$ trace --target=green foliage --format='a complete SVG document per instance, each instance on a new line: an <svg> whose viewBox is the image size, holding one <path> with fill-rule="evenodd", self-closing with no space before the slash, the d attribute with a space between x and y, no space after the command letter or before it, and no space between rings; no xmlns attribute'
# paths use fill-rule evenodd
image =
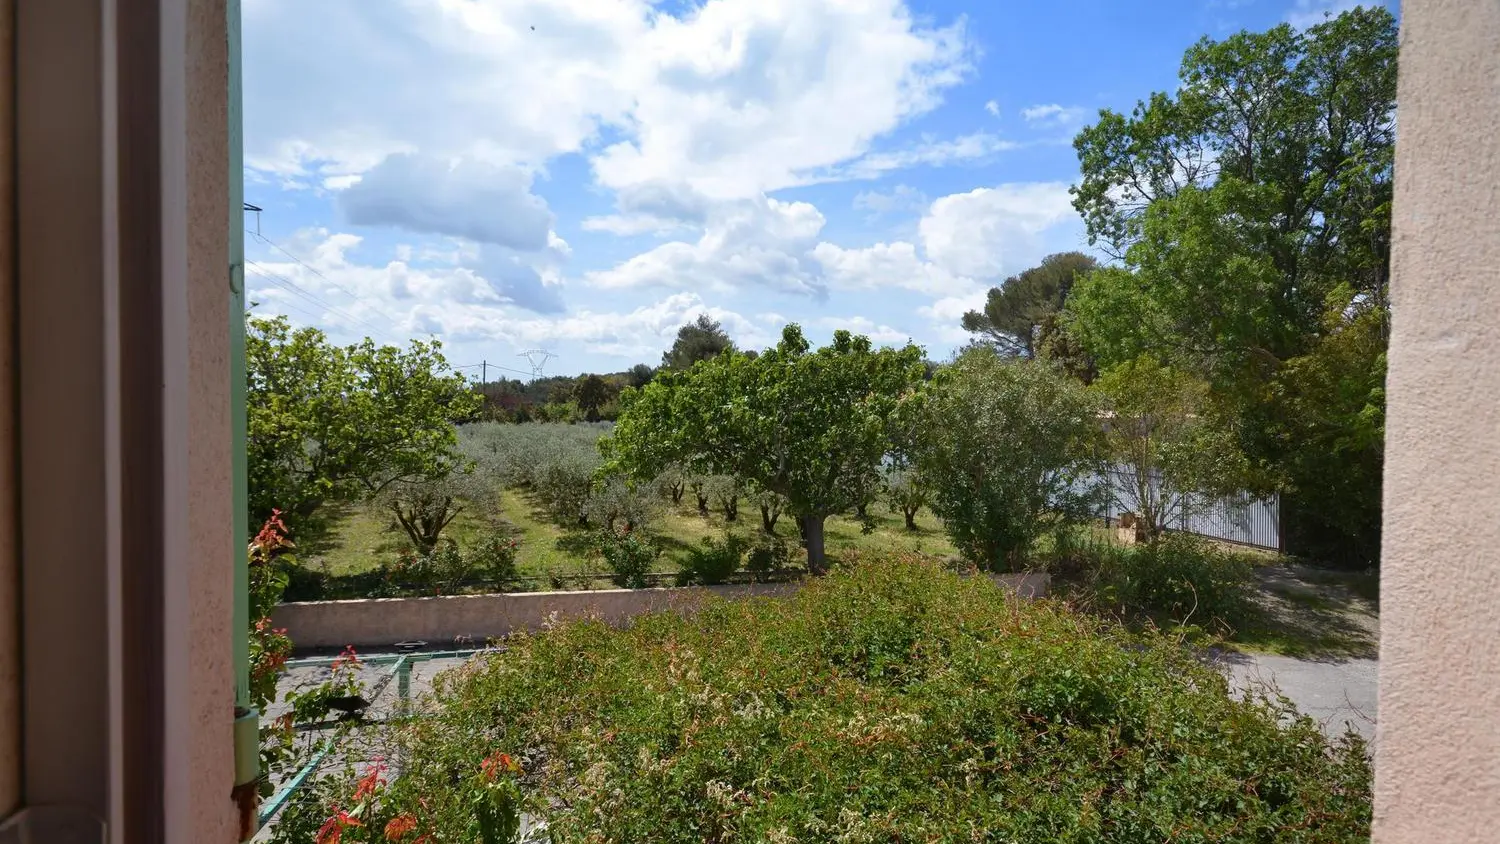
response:
<svg viewBox="0 0 1500 844"><path fill-rule="evenodd" d="M436 548L444 530L467 508L486 514L493 513L497 503L497 489L490 476L476 470L475 464L450 466L440 474L400 479L390 484L375 497L376 503L391 515L419 553L426 554Z"/></svg>
<svg viewBox="0 0 1500 844"><path fill-rule="evenodd" d="M727 582L730 576L740 569L748 544L744 538L735 534L727 534L720 541L710 536L704 537L698 547L690 549L681 567L677 579L679 585L707 584L721 584Z"/></svg>
<svg viewBox="0 0 1500 844"><path fill-rule="evenodd" d="M782 538L769 531L763 531L751 541L745 561L746 570L756 574L764 574L780 572L791 567L792 562L790 545Z"/></svg>
<svg viewBox="0 0 1500 844"><path fill-rule="evenodd" d="M683 325L679 330L672 346L662 357L661 370L687 370L700 361L713 359L725 351L734 351L734 344L719 322L704 314L700 314L693 322Z"/></svg>
<svg viewBox="0 0 1500 844"><path fill-rule="evenodd" d="M434 716L412 726L401 758L431 802L450 806L480 757L497 747L534 749L525 797L556 841L952 841L1105 842L1358 842L1369 837L1371 770L1357 736L1329 744L1315 723L1278 701L1232 699L1224 677L1166 638L1133 635L1050 602L1017 602L983 578L959 578L918 559L863 560L784 599L709 603L694 617L665 614L640 618L623 631L598 622L570 623L534 637L513 637L508 649L439 679Z"/></svg>
<svg viewBox="0 0 1500 844"><path fill-rule="evenodd" d="M892 512L899 512L903 514L906 530L916 530L915 517L922 507L928 505L929 494L927 486L915 471L898 469L888 472L885 479L887 502Z"/></svg>
<svg viewBox="0 0 1500 844"><path fill-rule="evenodd" d="M627 529L618 532L606 529L598 534L597 546L608 567L614 574L616 585L625 588L642 588L646 586L645 575L650 572L654 561L660 554L660 549L640 532Z"/></svg>
<svg viewBox="0 0 1500 844"><path fill-rule="evenodd" d="M1248 471L1236 438L1212 417L1207 384L1186 373L1160 365L1154 358L1144 356L1104 371L1090 387L1109 416L1103 423L1103 446L1118 483L1109 485L1115 492L1119 508L1139 515L1145 536L1153 540L1174 519L1182 515L1192 494L1229 494L1241 488Z"/></svg>
<svg viewBox="0 0 1500 844"><path fill-rule="evenodd" d="M586 421L597 422L601 417L601 409L605 408L618 392L614 386L596 373L579 377L576 389L576 402Z"/></svg>
<svg viewBox="0 0 1500 844"><path fill-rule="evenodd" d="M470 759L475 748L467 748L461 765L439 753L427 753L416 765L403 761L399 777L387 782L388 765L379 761L362 771L347 762L342 770L312 780L277 819L269 840L274 844L367 844L419 844L438 841L458 841L476 844L514 844L519 837L522 797L518 779L525 773L517 760L499 750ZM422 720L402 725L393 735L399 746L426 742Z"/></svg>
<svg viewBox="0 0 1500 844"><path fill-rule="evenodd" d="M647 527L656 508L656 500L649 490L640 488L621 475L610 475L601 480L596 480L585 510L590 520L612 530L619 521L626 529L635 530Z"/></svg>
<svg viewBox="0 0 1500 844"><path fill-rule="evenodd" d="M734 353L703 361L685 372L665 373L629 398L612 437L601 444L613 466L639 479L652 479L674 463L702 473L728 475L787 498L790 510L808 527L808 567L817 574L825 570L822 536L825 517L853 507L893 442L888 420L901 397L922 383L922 351L916 347L874 350L868 339L837 330L832 345L813 351L797 325L788 325L779 344L756 357Z"/></svg>
<svg viewBox="0 0 1500 844"><path fill-rule="evenodd" d="M1059 325L1054 318L1061 309L1077 277L1096 269L1095 258L1076 252L1047 255L1038 266L1006 279L1001 285L990 289L983 311L969 311L962 316L962 326L967 331L979 334L984 342L991 344L1003 355L1035 358Z"/></svg>
<svg viewBox="0 0 1500 844"><path fill-rule="evenodd" d="M1211 629L1223 634L1234 633L1256 620L1259 614L1254 599L1254 565L1250 556L1197 537L1183 534L1169 534L1156 543L1132 546L1113 545L1099 540L1071 541L1055 552L1055 560L1066 578L1081 585L1085 599L1100 609L1127 619L1177 627L1188 626Z"/></svg>
<svg viewBox="0 0 1500 844"><path fill-rule="evenodd" d="M941 517L952 540L969 562L987 570L1001 571L1019 569L1033 543L1048 530L1065 526L1090 513L1084 484L1092 469L1098 428L1095 406L1083 387L1042 363L1003 359L990 348L970 349L936 375L929 391L910 403L905 413L920 419L929 436L917 446L916 465L927 485L932 509Z"/></svg>
<svg viewBox="0 0 1500 844"><path fill-rule="evenodd" d="M1397 23L1386 8L1366 6L1299 32L1287 26L1200 42L1184 55L1178 92L1154 94L1127 116L1105 111L1075 139L1083 176L1073 195L1093 241L1102 243L1124 264L1091 273L1076 285L1066 304L1066 331L1105 369L1148 353L1208 381L1264 486L1283 490L1292 549L1320 554L1350 549L1355 560L1373 561L1378 542L1386 332L1397 61Z"/></svg>
<svg viewBox="0 0 1500 844"><path fill-rule="evenodd" d="M499 591L514 581L518 574L516 560L520 547L518 540L497 529L489 528L476 537L466 553L452 540L442 541L427 553L406 549L372 569L336 575L299 567L291 569L293 576L284 597L289 601L336 600L362 598L415 597Z"/></svg>
<svg viewBox="0 0 1500 844"><path fill-rule="evenodd" d="M727 522L737 521L740 497L746 492L745 485L738 477L723 475L711 475L704 479L703 488L712 506L722 514Z"/></svg>
<svg viewBox="0 0 1500 844"><path fill-rule="evenodd" d="M1284 473L1283 523L1289 546L1302 554L1355 567L1372 566L1379 562L1385 407L1386 349L1389 331L1389 311L1369 304L1353 302L1347 287L1331 295L1325 334L1309 354L1290 360L1278 375L1265 406L1266 448Z"/></svg>
<svg viewBox="0 0 1500 844"><path fill-rule="evenodd" d="M469 391L462 376L451 373L438 344L413 341L407 350L366 341L346 347L333 346L317 328L292 329L284 318L248 320L246 341L249 504L252 524L261 524L275 508L283 508L306 524L323 502L373 495L398 482L443 475L456 464L454 423L471 418L480 407L479 397Z"/></svg>
<svg viewBox="0 0 1500 844"><path fill-rule="evenodd" d="M515 538L502 531L491 529L481 534L472 544L470 554L471 563L480 575L492 583L501 584L513 581L518 576L517 561L519 543Z"/></svg>
<svg viewBox="0 0 1500 844"><path fill-rule="evenodd" d="M675 505L680 503L688 487L689 481L688 475L680 466L670 465L659 473L652 482L660 497Z"/></svg>

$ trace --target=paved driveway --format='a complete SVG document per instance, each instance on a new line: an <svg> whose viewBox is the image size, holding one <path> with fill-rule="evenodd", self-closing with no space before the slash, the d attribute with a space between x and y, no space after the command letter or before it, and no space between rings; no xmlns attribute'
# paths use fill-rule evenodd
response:
<svg viewBox="0 0 1500 844"><path fill-rule="evenodd" d="M1330 737L1338 737L1350 726L1368 741L1374 742L1377 699L1377 661L1373 659L1351 659L1336 661L1322 661L1267 654L1231 654L1221 657L1236 688L1265 687L1278 691L1296 704L1299 710L1319 722Z"/></svg>

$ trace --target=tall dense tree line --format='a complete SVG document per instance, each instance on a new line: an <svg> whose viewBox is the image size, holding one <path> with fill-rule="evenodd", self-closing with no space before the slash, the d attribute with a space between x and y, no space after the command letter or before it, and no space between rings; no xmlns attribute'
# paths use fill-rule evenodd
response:
<svg viewBox="0 0 1500 844"><path fill-rule="evenodd" d="M1127 115L1106 110L1075 139L1083 177L1072 193L1092 243L1113 260L1095 269L1074 257L1063 282L1047 281L1067 256L1055 256L993 291L984 311L966 315L963 325L1012 355L1051 358L1083 379L1146 359L1200 380L1210 388L1202 413L1234 439L1244 458L1243 486L1283 494L1283 528L1292 551L1368 564L1378 559L1383 436L1397 40L1396 20L1383 8L1358 8L1300 32L1286 25L1198 43L1185 54L1176 93L1154 93ZM1067 279L1058 316L1046 323Z"/></svg>

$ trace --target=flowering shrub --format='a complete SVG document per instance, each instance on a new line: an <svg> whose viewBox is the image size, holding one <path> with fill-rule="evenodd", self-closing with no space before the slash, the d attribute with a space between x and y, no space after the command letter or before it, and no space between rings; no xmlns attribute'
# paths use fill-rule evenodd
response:
<svg viewBox="0 0 1500 844"><path fill-rule="evenodd" d="M408 766L400 777L387 781L388 767L379 759L361 772L352 767L321 778L306 787L306 798L290 804L272 830L272 844L363 844L367 842L390 842L394 844L436 844L440 842L475 842L479 844L513 844L519 835L521 798L518 781L524 770L508 753L494 751L477 759L465 758L459 767L442 767L440 788L432 787L438 772L425 768Z"/></svg>
<svg viewBox="0 0 1500 844"><path fill-rule="evenodd" d="M781 841L1356 842L1369 837L1371 769L1357 735L1329 743L1316 725L1280 700L1231 698L1225 678L1169 638L1135 634L1052 601L1019 602L983 578L961 578L915 558L859 559L783 600L711 601L692 617L664 614L641 617L622 630L594 621L565 624L437 678L433 717L414 723L402 733L403 785L424 796L433 812L464 812L476 826L474 776L488 747L528 748L527 804L546 820L551 841L626 842Z"/></svg>
<svg viewBox="0 0 1500 844"><path fill-rule="evenodd" d="M638 532L627 527L618 532L606 529L598 534L597 545L608 566L613 573L616 584L626 588L641 588L645 586L645 575L650 572L653 563L661 551Z"/></svg>
<svg viewBox="0 0 1500 844"><path fill-rule="evenodd" d="M492 530L481 535L476 541L470 553L472 563L484 578L495 584L503 584L515 579L518 573L516 564L519 547L518 540L506 534Z"/></svg>
<svg viewBox="0 0 1500 844"><path fill-rule="evenodd" d="M279 600L287 583L285 551L294 546L286 537L286 529L278 511L274 511L248 546L248 570L251 629L249 633L249 692L252 706L263 714L276 697L277 680L293 647L285 629L272 627L269 614ZM260 730L260 765L262 772L269 773L284 765L293 752L293 727L290 717L262 723ZM263 775L260 786L264 797L271 791L271 777Z"/></svg>

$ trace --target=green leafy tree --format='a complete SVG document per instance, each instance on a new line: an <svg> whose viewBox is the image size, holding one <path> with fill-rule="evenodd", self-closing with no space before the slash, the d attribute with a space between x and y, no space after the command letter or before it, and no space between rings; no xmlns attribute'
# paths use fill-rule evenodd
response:
<svg viewBox="0 0 1500 844"><path fill-rule="evenodd" d="M611 437L603 442L609 461L638 478L652 478L675 462L702 473L732 475L785 498L805 532L809 570L825 573L824 524L827 516L853 508L891 446L889 420L902 396L916 389L922 381L922 350L910 345L898 350L873 348L868 339L837 330L832 345L813 351L797 325L788 325L779 344L752 359L742 354L728 354L707 360L687 371L663 374L629 400Z"/></svg>
<svg viewBox="0 0 1500 844"><path fill-rule="evenodd" d="M1386 351L1389 333L1389 311L1369 303L1355 303L1346 288L1331 296L1324 335L1308 354L1291 359L1277 375L1264 408L1266 443L1275 465L1283 468L1283 525L1289 547L1320 559L1357 567L1379 563L1385 402Z"/></svg>
<svg viewBox="0 0 1500 844"><path fill-rule="evenodd" d="M928 487L928 502L965 558L982 569L998 571L1019 569L1036 539L1052 528L1064 526L1089 515L1087 483L1093 472L1099 424L1094 403L1083 387L1045 364L1002 358L991 348L968 349L935 376L931 389L911 400L902 413L920 418L929 434L916 447L916 466Z"/></svg>
<svg viewBox="0 0 1500 844"><path fill-rule="evenodd" d="M1093 258L1077 251L1046 256L1039 265L1007 279L999 286L989 290L984 310L964 313L961 327L975 334L1002 354L1028 358L1037 357L1051 333L1059 329L1059 324L1054 317L1061 309L1077 277L1095 269L1098 263Z"/></svg>
<svg viewBox="0 0 1500 844"><path fill-rule="evenodd" d="M1218 414L1230 422L1264 487L1288 492L1286 523L1307 526L1317 547L1362 546L1370 559L1378 543L1380 448L1369 424L1384 418L1377 383L1384 377L1383 331L1365 331L1386 321L1398 31L1391 13L1380 7L1355 9L1301 32L1286 26L1199 42L1184 56L1177 93L1155 93L1128 116L1106 111L1075 139L1083 176L1073 195L1091 239L1122 261L1081 278L1066 301L1065 330L1103 370L1148 354L1211 383ZM1344 316L1328 320L1330 300L1370 315L1356 327ZM1337 442L1338 460L1316 460L1313 455Z"/></svg>
<svg viewBox="0 0 1500 844"><path fill-rule="evenodd" d="M1103 422L1105 454L1115 481L1108 486L1119 507L1137 514L1143 535L1154 542L1173 520L1187 514L1193 494L1221 494L1241 488L1246 470L1236 439L1212 419L1207 384L1189 374L1166 367L1146 355L1135 360L1104 371L1091 387L1106 412Z"/></svg>
<svg viewBox="0 0 1500 844"><path fill-rule="evenodd" d="M306 523L324 502L375 496L394 483L443 476L460 463L453 424L473 418L481 401L448 366L437 343L412 342L407 349L376 345L369 340L342 348L329 343L323 333L313 328L292 329L285 318L249 319L247 327L247 409L250 524L262 524L278 507Z"/></svg>
<svg viewBox="0 0 1500 844"><path fill-rule="evenodd" d="M600 410L615 397L617 391L603 378L595 373L579 377L575 391L577 407L583 412L586 421L594 422L600 420Z"/></svg>
<svg viewBox="0 0 1500 844"><path fill-rule="evenodd" d="M713 359L726 350L734 350L735 346L727 333L723 330L719 321L713 319L706 314L700 314L694 321L681 327L671 348L663 354L661 369L666 370L685 370L700 361Z"/></svg>
<svg viewBox="0 0 1500 844"><path fill-rule="evenodd" d="M647 364L641 363L631 367L626 374L628 385L635 388L639 388L643 387L655 377L657 369Z"/></svg>
<svg viewBox="0 0 1500 844"><path fill-rule="evenodd" d="M1074 190L1075 205L1084 216L1090 240L1122 258L1125 266L1092 274L1068 302L1090 348L1107 367L1151 351L1203 371L1225 386L1309 350L1320 334L1325 299L1339 284L1383 302L1388 266L1397 43L1395 20L1384 8L1360 8L1300 33L1285 25L1195 45L1184 57L1179 94L1154 94L1128 117L1107 110L1075 139L1084 178Z"/></svg>

